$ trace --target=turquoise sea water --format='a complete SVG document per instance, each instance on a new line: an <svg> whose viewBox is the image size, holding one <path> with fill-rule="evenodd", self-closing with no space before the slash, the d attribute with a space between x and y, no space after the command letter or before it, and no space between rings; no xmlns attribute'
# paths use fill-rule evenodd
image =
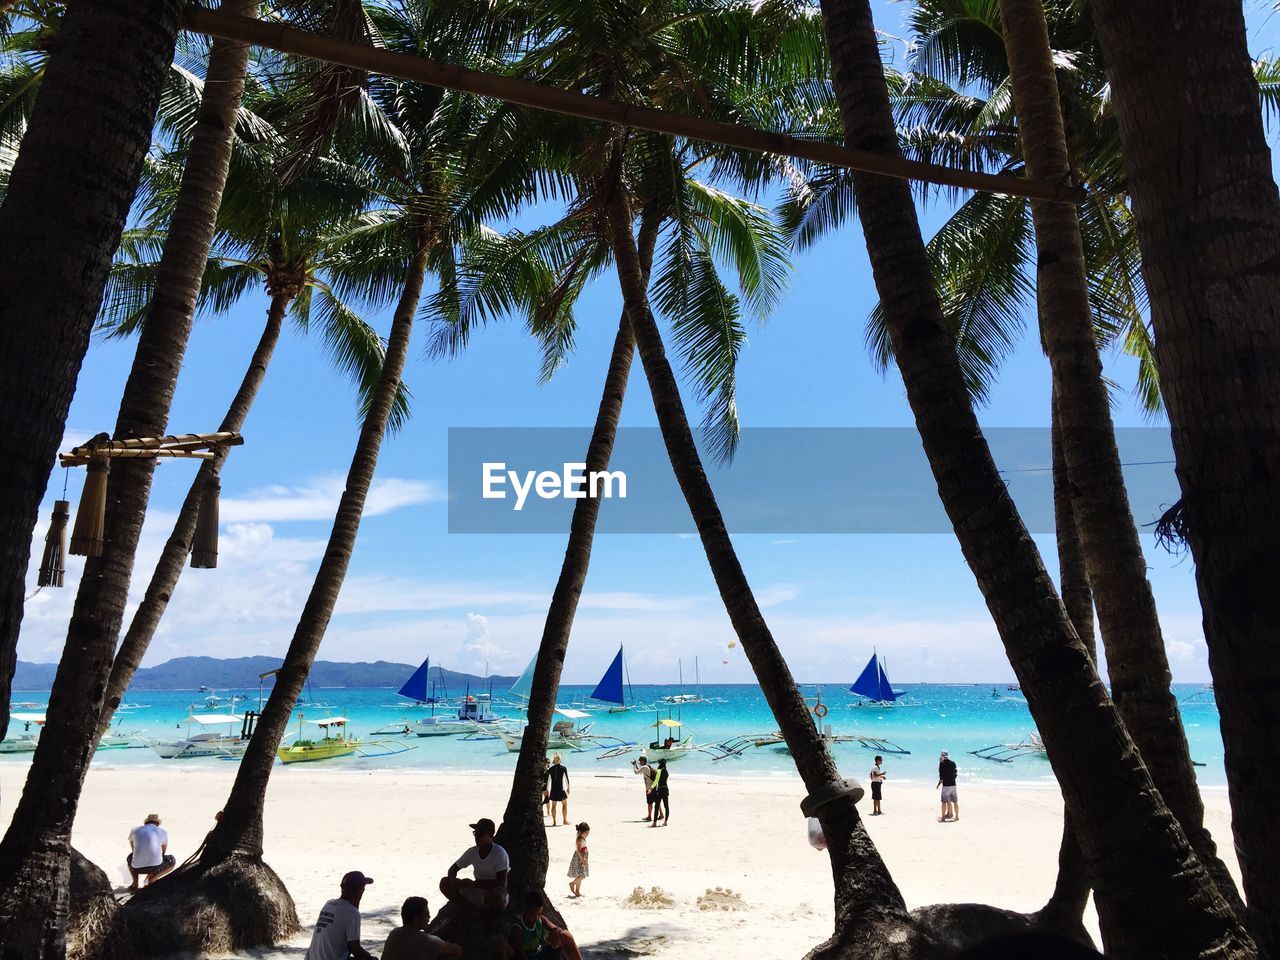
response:
<svg viewBox="0 0 1280 960"><path fill-rule="evenodd" d="M1043 755L1026 755L1008 763L987 762L968 753L993 744L1022 742L1034 728L1026 702L1003 683L970 685L902 684L906 706L884 709L858 706L846 683L821 685L822 700L829 710L824 722L837 734L855 734L893 741L909 754L885 754L886 768L894 780L934 781L939 750L948 750L968 782L1052 782L1051 767ZM410 724L431 712L402 699L391 689L317 688L294 714L309 737L319 730L306 721L336 714L350 718L350 731L370 740L395 740L414 749L391 756L346 758L305 766L309 769L340 767L475 770L513 769L515 758L498 739L465 740L457 737L369 737L374 730L402 719ZM714 744L743 734L771 734L777 727L760 689L753 685L702 685L700 692L707 701L678 707L657 702L662 697L680 692L674 687L639 685L632 688L637 704L658 704L658 708L611 715L588 701L592 733L645 745L652 739L656 716L678 718L698 744ZM192 705L199 713L228 712L227 703L211 708L202 701L208 695L189 690L130 692L125 703L137 705L120 713L118 729L145 737L171 739L186 736L184 719ZM1211 693L1202 685L1175 685L1191 750L1201 786L1222 786L1225 782L1217 710ZM721 761L701 752L682 758L672 768L675 775L795 775L792 759L779 747L763 747ZM628 758L640 755L638 746L625 756L598 760L599 748L564 754L570 772L613 773L629 771ZM165 762L149 749L100 750L95 764L205 765L234 762L215 758ZM832 748L843 773L865 777L875 752L855 744L837 744ZM16 711L42 709L48 694L14 692ZM560 692L560 705L579 707L592 686L564 686ZM517 718L519 709L498 688L493 691L495 712ZM237 704L236 711L257 708L257 691L216 691L220 697L243 692L249 699ZM0 764L26 764L30 755L0 755ZM806 683L803 691L812 699L819 686ZM297 738L300 724L293 723L286 741ZM439 715L452 715L457 706L436 708Z"/></svg>

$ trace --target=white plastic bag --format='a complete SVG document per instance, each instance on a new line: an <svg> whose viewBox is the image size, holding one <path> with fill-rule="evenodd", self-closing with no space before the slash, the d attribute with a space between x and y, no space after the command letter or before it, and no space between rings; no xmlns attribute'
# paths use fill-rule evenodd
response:
<svg viewBox="0 0 1280 960"><path fill-rule="evenodd" d="M807 822L808 842L814 848L819 851L825 850L827 846L824 833L819 819L815 817L808 817Z"/></svg>

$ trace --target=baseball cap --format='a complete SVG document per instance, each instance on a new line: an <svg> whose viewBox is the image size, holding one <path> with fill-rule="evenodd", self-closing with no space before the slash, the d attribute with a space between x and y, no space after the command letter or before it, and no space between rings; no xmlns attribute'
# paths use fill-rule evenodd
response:
<svg viewBox="0 0 1280 960"><path fill-rule="evenodd" d="M487 836L492 836L496 834L496 827L493 821L488 818L481 818L476 822L469 825L472 830Z"/></svg>
<svg viewBox="0 0 1280 960"><path fill-rule="evenodd" d="M949 756L948 752L944 750L942 750L940 756L943 758L948 758Z"/></svg>
<svg viewBox="0 0 1280 960"><path fill-rule="evenodd" d="M360 871L351 871L343 875L340 886L343 889L353 889L365 886L374 882L373 878L367 877Z"/></svg>

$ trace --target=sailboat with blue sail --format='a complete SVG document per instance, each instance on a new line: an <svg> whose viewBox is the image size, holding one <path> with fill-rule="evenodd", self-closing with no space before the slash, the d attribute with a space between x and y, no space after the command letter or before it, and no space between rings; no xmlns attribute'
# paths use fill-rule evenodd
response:
<svg viewBox="0 0 1280 960"><path fill-rule="evenodd" d="M623 648L620 644L618 652L603 676L589 696L589 699L611 704L607 712L611 714L627 712L637 707L632 694L628 703L627 694L632 693L628 674L624 687L625 664Z"/></svg>
<svg viewBox="0 0 1280 960"><path fill-rule="evenodd" d="M419 706L434 706L443 701L437 694L437 685L435 680L429 681L430 667L430 660L429 655L397 692L401 696L411 699ZM437 673L443 683L443 671L437 669Z"/></svg>
<svg viewBox="0 0 1280 960"><path fill-rule="evenodd" d="M849 704L852 707L877 707L881 708L910 706L915 704L900 701L901 694L893 689L886 672L883 659L873 649L873 655L862 672L850 688L851 692L861 696L862 700Z"/></svg>

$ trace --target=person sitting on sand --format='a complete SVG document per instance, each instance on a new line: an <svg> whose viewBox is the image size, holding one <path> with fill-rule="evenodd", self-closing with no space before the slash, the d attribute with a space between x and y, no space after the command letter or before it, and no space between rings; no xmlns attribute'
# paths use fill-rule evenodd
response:
<svg viewBox="0 0 1280 960"><path fill-rule="evenodd" d="M506 907L508 902L507 882L510 863L507 852L493 840L497 828L491 819L483 818L470 825L476 842L449 868L448 875L440 881L440 890L448 899L467 903L475 907L501 909ZM468 866L474 867L474 879L457 877L459 870Z"/></svg>
<svg viewBox="0 0 1280 960"><path fill-rule="evenodd" d="M142 825L131 829L129 837L130 852L127 857L127 865L133 881L128 889L135 893L139 888L139 878L145 876L147 884L153 883L173 870L176 865L176 858L167 852L168 834L161 826L160 815L152 813L147 815Z"/></svg>
<svg viewBox="0 0 1280 960"><path fill-rule="evenodd" d="M383 947L381 960L434 960L438 958L461 957L463 952L461 946L449 943L426 932L431 918L428 902L424 897L410 896L404 902L401 909L402 926L392 930Z"/></svg>
<svg viewBox="0 0 1280 960"><path fill-rule="evenodd" d="M940 753L939 764L939 780L937 786L941 788L941 814L938 822L958 821L958 800L956 787L957 769L955 762L950 759L948 752L944 750Z"/></svg>
<svg viewBox="0 0 1280 960"><path fill-rule="evenodd" d="M561 929L543 916L544 904L543 895L538 891L529 891L524 902L524 909L511 930L509 940L501 942L501 960L556 960L563 955L568 960L581 960L581 953L573 937L567 930Z"/></svg>
<svg viewBox="0 0 1280 960"><path fill-rule="evenodd" d="M882 768L883 758L877 755L874 759L874 765L870 773L871 791L873 803L873 810L872 815L881 815L882 786L886 776Z"/></svg>
<svg viewBox="0 0 1280 960"><path fill-rule="evenodd" d="M653 813L653 782L654 768L649 765L646 756L642 755L638 761L632 760L633 772L642 776L647 806L645 822L651 821Z"/></svg>
<svg viewBox="0 0 1280 960"><path fill-rule="evenodd" d="M547 789L552 825L556 825L556 804L560 804L561 823L567 826L567 800L570 794L568 773L561 761L561 755L557 753L553 758L552 765L546 770L547 782Z"/></svg>
<svg viewBox="0 0 1280 960"><path fill-rule="evenodd" d="M374 881L359 871L351 871L343 876L340 883L340 897L327 901L321 909L304 960L376 960L360 943L361 918L359 907L366 886Z"/></svg>
<svg viewBox="0 0 1280 960"><path fill-rule="evenodd" d="M587 838L590 831L589 823L583 822L576 825L575 849L571 859L567 875L571 878L569 886L571 892L571 896L576 898L581 896L581 881L589 875Z"/></svg>

